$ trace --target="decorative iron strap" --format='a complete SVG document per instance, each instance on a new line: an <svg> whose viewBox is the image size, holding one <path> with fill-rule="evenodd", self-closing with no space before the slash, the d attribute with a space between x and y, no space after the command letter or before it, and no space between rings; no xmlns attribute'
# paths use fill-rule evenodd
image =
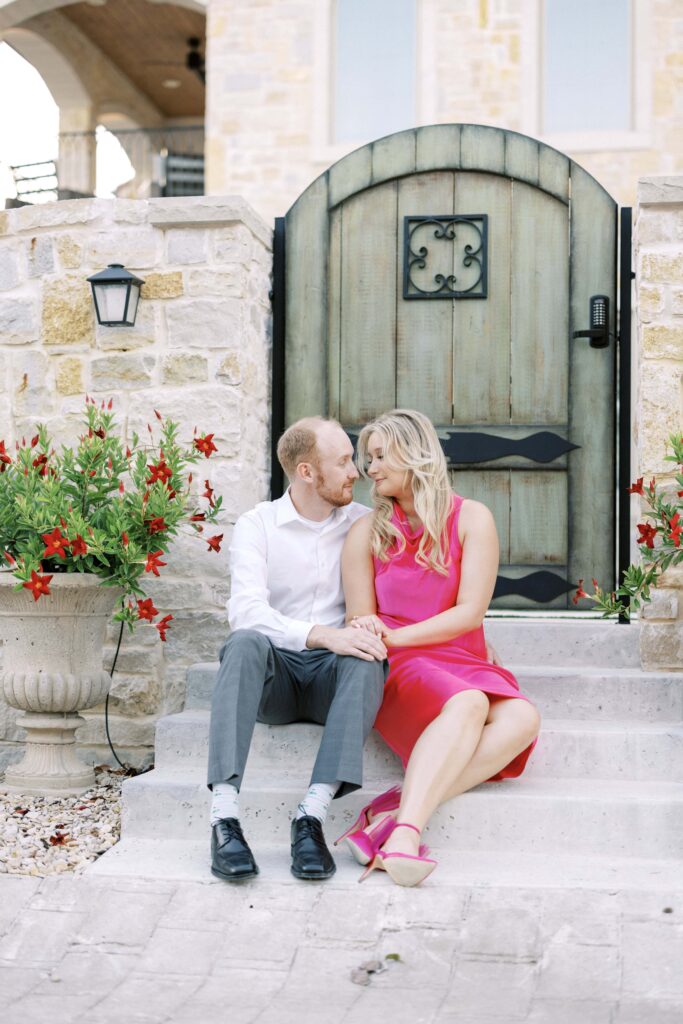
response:
<svg viewBox="0 0 683 1024"><path fill-rule="evenodd" d="M487 244L488 214L472 215L437 215L404 217L404 279L403 299L434 299L487 298ZM465 236L475 234L475 244L466 241L462 248L461 265L465 268L475 267L477 278L465 287L453 269L456 244L461 241L456 225L466 225L472 230L465 232ZM414 249L418 242L415 237L419 231L439 241L449 241L455 244L447 250L450 254L449 267L433 267L433 257L425 243ZM432 264L428 273L435 271L432 280L435 287L422 288L415 279L414 270L426 270L428 261Z"/></svg>
<svg viewBox="0 0 683 1024"><path fill-rule="evenodd" d="M554 433L547 431L541 431L520 439L508 438L481 432L471 432L453 431L439 438L449 464L465 465L491 461L513 455L521 456L538 463L549 463L564 454L580 447ZM355 447L358 437L358 429L345 428Z"/></svg>
<svg viewBox="0 0 683 1024"><path fill-rule="evenodd" d="M541 570L516 579L501 576L497 577L493 595L493 599L516 595L524 597L539 603L547 603L564 594L576 589L576 585L549 571Z"/></svg>

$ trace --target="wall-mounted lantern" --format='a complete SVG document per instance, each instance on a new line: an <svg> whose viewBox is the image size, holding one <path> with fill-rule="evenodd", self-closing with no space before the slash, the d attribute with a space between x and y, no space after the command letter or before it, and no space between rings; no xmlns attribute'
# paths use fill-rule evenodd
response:
<svg viewBox="0 0 683 1024"><path fill-rule="evenodd" d="M87 278L91 284L96 312L99 324L109 326L133 326L135 322L141 287L145 282L132 274L120 264L111 264L104 270Z"/></svg>

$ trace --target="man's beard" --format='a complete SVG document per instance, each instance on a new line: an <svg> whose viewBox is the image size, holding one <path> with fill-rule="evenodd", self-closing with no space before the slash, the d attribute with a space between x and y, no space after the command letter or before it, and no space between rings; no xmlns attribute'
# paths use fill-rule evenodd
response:
<svg viewBox="0 0 683 1024"><path fill-rule="evenodd" d="M349 504L353 499L353 495L352 486L347 489L340 487L336 490L331 489L328 485L326 479L322 473L319 474L316 490L319 497L334 507L343 507Z"/></svg>

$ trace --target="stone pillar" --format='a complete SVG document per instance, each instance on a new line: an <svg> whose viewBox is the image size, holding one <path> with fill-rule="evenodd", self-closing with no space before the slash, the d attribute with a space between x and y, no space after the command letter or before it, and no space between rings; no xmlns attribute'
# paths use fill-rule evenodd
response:
<svg viewBox="0 0 683 1024"><path fill-rule="evenodd" d="M668 437L683 430L682 386L683 376L683 176L658 176L640 179L638 187L638 202L635 214L634 247L636 262L637 361L638 390L636 423L639 460L637 475L648 481L654 476L676 499L675 464L665 461ZM683 570L682 566L668 570L644 611L641 632L641 661L646 670L683 670Z"/></svg>
<svg viewBox="0 0 683 1024"><path fill-rule="evenodd" d="M81 196L94 196L96 185L96 142L94 112L92 106L74 108L60 108L59 131L59 146L57 162L59 192L75 192L74 198Z"/></svg>

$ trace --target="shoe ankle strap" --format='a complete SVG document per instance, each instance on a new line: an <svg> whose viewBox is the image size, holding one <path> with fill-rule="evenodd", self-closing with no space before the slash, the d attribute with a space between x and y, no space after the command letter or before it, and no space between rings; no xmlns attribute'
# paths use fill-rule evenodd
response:
<svg viewBox="0 0 683 1024"><path fill-rule="evenodd" d="M396 823L395 828L404 827L409 828L416 832L416 833L421 834L421 829L412 824L408 823L402 823L398 822L400 823Z"/></svg>

